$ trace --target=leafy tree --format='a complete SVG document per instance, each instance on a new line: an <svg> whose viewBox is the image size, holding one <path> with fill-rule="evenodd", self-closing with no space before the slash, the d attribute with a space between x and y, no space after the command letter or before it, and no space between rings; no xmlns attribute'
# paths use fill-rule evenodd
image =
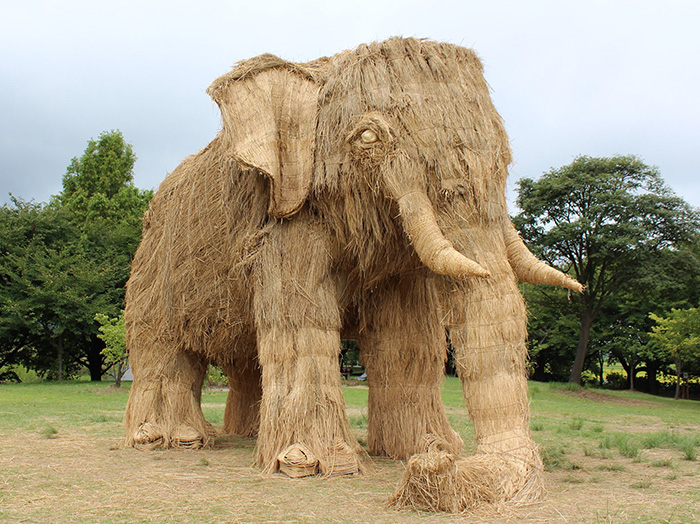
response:
<svg viewBox="0 0 700 524"><path fill-rule="evenodd" d="M133 166L135 159L131 146L125 142L119 131L100 134L99 140L90 140L84 154L72 160L63 179L64 190L48 204L27 203L17 199L2 208L0 215L0 306L0 366L23 363L47 377L62 378L71 376L83 365L89 369L92 380L98 380L110 366L102 352L104 348L94 316L98 312L115 318L123 307L125 284L129 275L131 260L140 240L141 218L152 195L152 191L142 191L133 186Z"/></svg>
<svg viewBox="0 0 700 524"><path fill-rule="evenodd" d="M665 185L656 168L645 165L639 158L632 156L601 158L582 156L570 164L547 172L539 180L521 179L518 184L518 205L522 211L514 220L523 238L540 257L573 273L578 281L585 285L585 290L578 299L578 342L574 361L569 378L570 382L580 383L591 339L591 329L602 309L615 293L628 285L629 267L637 267L654 252L680 245L698 231L698 214Z"/></svg>
<svg viewBox="0 0 700 524"><path fill-rule="evenodd" d="M128 368L128 354L125 339L125 334L124 311L122 310L118 317L111 318L107 315L99 313L95 316L96 321L100 324L98 337L105 343L105 347L102 351L105 360L105 364L114 370L115 384L117 388L121 386L121 381Z"/></svg>
<svg viewBox="0 0 700 524"><path fill-rule="evenodd" d="M683 244L676 249L663 249L649 252L634 263L621 269L621 280L626 283L611 296L598 321L599 325L608 326L608 337L612 342L612 353L616 360L621 363L628 376L629 388L635 388L635 372L644 370L647 375L647 390L652 393L658 393L657 373L672 363L667 353L658 350L655 344L650 343L649 333L653 324L648 313L664 316L674 308L688 308L700 301L700 259Z"/></svg>
<svg viewBox="0 0 700 524"><path fill-rule="evenodd" d="M92 326L93 334L82 349L92 380L100 380L102 375L110 365L105 363L102 351L105 344L99 339L93 316L97 311L114 316L123 307L124 289L129 276L131 260L139 243L141 234L141 218L154 192L140 190L133 185L133 168L136 158L130 144L126 143L120 131L103 132L97 140L91 139L81 157L72 159L63 178L63 191L54 200L53 205L62 208L70 214L73 225L79 232L78 247L84 257L97 267L106 267L103 294L109 308L95 309L83 320Z"/></svg>
<svg viewBox="0 0 700 524"><path fill-rule="evenodd" d="M655 344L662 350L667 352L674 360L677 380L676 385L675 399L680 398L680 388L683 365L687 362L700 359L700 308L690 308L686 309L673 309L667 318L653 314L649 316L657 323L653 327L650 335Z"/></svg>
<svg viewBox="0 0 700 524"><path fill-rule="evenodd" d="M92 329L81 320L87 315L92 316L94 310L107 307L103 293L105 283L109 278L109 268L97 266L77 249L77 233L65 211L41 204L27 203L14 198L12 206L3 206L0 216L0 234L4 248L0 270L0 337L6 364L23 364L36 370L42 375L61 380L77 372L81 364L88 363L78 351L91 336Z"/></svg>
<svg viewBox="0 0 700 524"><path fill-rule="evenodd" d="M529 336L527 342L530 361L530 376L533 380L544 381L566 381L570 370L570 363L574 357L573 348L571 341L577 336L576 307L567 297L567 292L559 288L535 286L530 284L521 284L521 288L528 306L528 332ZM556 303L556 307L551 306Z"/></svg>

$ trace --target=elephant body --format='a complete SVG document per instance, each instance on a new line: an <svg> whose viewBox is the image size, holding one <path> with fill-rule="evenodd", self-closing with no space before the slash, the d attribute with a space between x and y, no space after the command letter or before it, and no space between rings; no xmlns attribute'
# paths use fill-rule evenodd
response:
<svg viewBox="0 0 700 524"><path fill-rule="evenodd" d="M421 40L394 38L306 64L293 64L268 54L243 62L208 88L223 113L223 130L204 150L186 159L160 186L145 217L143 235L127 288L126 326L134 382L126 412L127 444L145 447L209 446L215 433L200 411L201 388L208 362L222 365L230 382L223 432L257 436L256 463L268 473L278 470L278 453L298 443L317 457L319 473L331 475L342 461L345 472L361 471L363 451L353 438L346 417L338 364L341 335L356 336L369 379L368 452L404 460L423 449L426 435L437 435L447 450L459 454L463 443L447 422L440 394L449 331L467 404L474 423L478 458L497 457L512 480L500 486L500 499L513 498L542 468L529 434L525 364L526 314L516 279L580 288L579 284L533 258L509 221L504 194L510 151L502 122L492 105L478 58L467 48Z"/></svg>

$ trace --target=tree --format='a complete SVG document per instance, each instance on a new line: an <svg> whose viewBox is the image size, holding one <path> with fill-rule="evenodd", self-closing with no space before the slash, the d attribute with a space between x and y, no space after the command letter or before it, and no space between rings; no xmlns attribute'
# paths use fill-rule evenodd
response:
<svg viewBox="0 0 700 524"><path fill-rule="evenodd" d="M683 365L687 362L700 359L700 308L677 309L673 308L668 317L663 317L653 314L649 315L656 323L650 334L653 341L673 358L676 370L676 386L675 399L680 398L680 388Z"/></svg>
<svg viewBox="0 0 700 524"><path fill-rule="evenodd" d="M639 158L632 156L619 156L604 158L581 156L568 165L548 172L536 181L528 178L519 180L517 204L522 211L514 220L523 238L539 256L550 263L570 271L586 287L579 299L579 330L578 343L569 381L580 384L591 337L591 329L602 308L614 293L626 286L627 268L636 266L653 252L681 244L697 232L699 223L697 213L665 185L656 168L645 165Z"/></svg>
<svg viewBox="0 0 700 524"><path fill-rule="evenodd" d="M99 313L95 316L96 321L100 324L98 337L105 343L105 348L101 351L105 359L105 364L109 366L114 370L115 384L117 388L121 386L121 381L128 368L128 354L125 339L125 334L124 311L122 310L118 317L111 318L107 315Z"/></svg>
<svg viewBox="0 0 700 524"><path fill-rule="evenodd" d="M79 248L84 257L97 266L108 266L105 276L103 295L110 308L93 310L84 320L94 328L92 335L83 348L86 364L90 371L91 380L100 380L102 375L110 365L105 363L102 351L104 347L94 323L94 314L100 312L114 316L123 306L125 284L129 276L131 260L140 240L142 223L141 218L154 192L140 190L133 185L133 168L136 158L130 144L126 143L120 131L103 132L97 140L90 139L82 157L72 159L63 178L63 191L54 200L53 205L64 209L70 214L72 222L79 232Z"/></svg>
<svg viewBox="0 0 700 524"><path fill-rule="evenodd" d="M101 313L115 318L123 307L125 285L129 275L131 260L140 240L142 217L153 191L142 191L132 186L134 158L131 147L117 130L100 135L99 140L90 140L84 154L72 160L63 179L64 190L48 204L27 203L17 199L2 208L0 215L0 307L0 367L21 363L33 368L44 376L61 379L77 372L82 364L88 368L92 380L98 380L112 364L106 363L95 315Z"/></svg>
<svg viewBox="0 0 700 524"><path fill-rule="evenodd" d="M570 369L570 363L574 357L571 341L577 335L576 307L567 297L567 292L561 288L538 286L524 283L520 285L527 304L528 316L528 338L527 342L530 361L530 378L539 381L563 381L567 379ZM556 307L551 306L556 303Z"/></svg>
<svg viewBox="0 0 700 524"><path fill-rule="evenodd" d="M653 323L648 313L665 316L674 308L689 308L700 301L700 258L689 249L691 245L680 244L671 249L667 248L648 252L638 260L622 269L620 279L625 285L616 290L601 313L598 323L609 327L612 350L615 359L620 362L627 373L630 388L635 388L635 371L645 371L647 375L647 390L651 393L658 393L657 373L671 363L669 355L650 342L650 334Z"/></svg>
<svg viewBox="0 0 700 524"><path fill-rule="evenodd" d="M14 198L12 206L3 206L0 216L0 236L4 247L0 267L0 335L6 364L23 364L36 370L42 375L60 380L73 375L84 361L79 350L91 336L92 328L83 322L84 317L106 307L103 292L105 283L109 278L109 269L95 264L84 256L77 247L78 235L67 212L43 204L27 203Z"/></svg>

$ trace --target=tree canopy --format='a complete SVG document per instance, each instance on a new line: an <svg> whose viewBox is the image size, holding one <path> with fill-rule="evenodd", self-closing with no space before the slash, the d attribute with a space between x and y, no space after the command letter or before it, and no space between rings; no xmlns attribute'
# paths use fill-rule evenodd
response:
<svg viewBox="0 0 700 524"><path fill-rule="evenodd" d="M572 273L586 288L578 300L578 345L569 377L570 382L579 383L591 340L591 328L605 307L611 306L613 294L618 296L628 288L640 285L643 279L658 278L647 271L650 265L659 264L658 253L670 253L680 248L697 235L699 224L697 213L682 199L678 197L665 185L656 168L648 166L635 156L619 156L604 158L581 156L568 165L548 171L537 180L526 178L519 181L517 203L521 211L514 219L516 226L533 251L543 259Z"/></svg>
<svg viewBox="0 0 700 524"><path fill-rule="evenodd" d="M674 361L677 375L675 399L680 397L681 374L685 363L700 360L700 308L677 309L673 308L668 316L664 317L651 313L650 317L657 323L652 328L650 335L654 344L662 351L666 352Z"/></svg>
<svg viewBox="0 0 700 524"><path fill-rule="evenodd" d="M98 312L115 318L123 307L124 289L129 275L131 259L140 240L142 216L153 192L140 190L133 186L134 153L118 130L101 134L97 140L90 140L83 156L72 159L63 180L63 191L47 204L28 203L16 198L0 209L0 244L3 250L0 265L0 366L22 363L49 377L62 378L73 375L82 366L89 368L92 380L99 380L112 363L106 363L102 351L104 343L100 338L95 316Z"/></svg>

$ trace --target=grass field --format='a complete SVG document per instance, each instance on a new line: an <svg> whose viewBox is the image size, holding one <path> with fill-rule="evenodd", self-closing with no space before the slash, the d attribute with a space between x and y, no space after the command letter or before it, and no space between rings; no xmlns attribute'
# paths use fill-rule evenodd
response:
<svg viewBox="0 0 700 524"><path fill-rule="evenodd" d="M140 452L121 448L121 419L128 392L100 384L76 382L0 386L0 522L59 523L295 523L445 523L449 522L576 523L700 523L700 405L693 401L677 401L629 392L609 393L530 382L533 436L541 447L546 466L547 500L537 505L459 516L388 510L384 505L401 478L403 463L377 458L367 475L355 478L290 480L282 476L264 477L251 466L254 440L221 436L212 450ZM442 393L453 427L461 433L470 449L472 429L464 410L459 381L447 377ZM360 442L366 441L366 388L345 387L349 418ZM203 394L204 415L217 426L222 423L226 392L209 390Z"/></svg>

